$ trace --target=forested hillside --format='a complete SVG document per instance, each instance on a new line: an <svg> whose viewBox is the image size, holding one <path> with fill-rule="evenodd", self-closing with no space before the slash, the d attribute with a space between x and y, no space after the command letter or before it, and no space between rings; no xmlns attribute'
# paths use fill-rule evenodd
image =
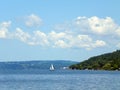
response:
<svg viewBox="0 0 120 90"><path fill-rule="evenodd" d="M70 68L73 69L78 69L83 70L87 69L92 70L120 70L120 50L118 50L111 53L108 53L97 56L92 57L87 60L84 61L77 64L71 65Z"/></svg>

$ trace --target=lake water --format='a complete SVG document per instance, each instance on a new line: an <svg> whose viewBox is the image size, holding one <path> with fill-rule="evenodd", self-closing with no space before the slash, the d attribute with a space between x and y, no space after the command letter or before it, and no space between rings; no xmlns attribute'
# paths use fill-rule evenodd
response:
<svg viewBox="0 0 120 90"><path fill-rule="evenodd" d="M57 70L53 71L45 70L40 70L32 73L28 72L20 73L3 73L3 71L0 75L0 90L120 90L120 71L89 71L69 70Z"/></svg>

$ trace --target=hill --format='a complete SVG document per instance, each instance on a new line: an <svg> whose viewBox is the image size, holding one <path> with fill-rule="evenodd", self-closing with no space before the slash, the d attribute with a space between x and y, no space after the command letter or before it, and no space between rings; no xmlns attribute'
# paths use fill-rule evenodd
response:
<svg viewBox="0 0 120 90"><path fill-rule="evenodd" d="M54 64L55 68L58 69L65 67L69 67L68 66L76 63L77 62L69 61L61 60L51 61L47 60L49 61L26 61L12 62L0 62L0 70L28 70L39 69L43 69L41 70L45 69L49 69L50 65L53 64Z"/></svg>
<svg viewBox="0 0 120 90"><path fill-rule="evenodd" d="M92 70L120 70L120 50L115 51L110 53L108 53L97 56L92 57L87 60L84 61L77 64L74 64L69 67L72 69L78 69L83 70L87 69Z"/></svg>

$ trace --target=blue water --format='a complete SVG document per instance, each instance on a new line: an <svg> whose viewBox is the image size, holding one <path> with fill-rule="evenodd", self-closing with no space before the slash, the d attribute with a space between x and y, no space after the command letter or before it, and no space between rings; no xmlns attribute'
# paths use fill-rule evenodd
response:
<svg viewBox="0 0 120 90"><path fill-rule="evenodd" d="M18 73L1 73L0 76L0 90L120 90L120 71L89 71L69 70L58 70L54 71L44 70L39 70L39 71L31 73L30 72Z"/></svg>

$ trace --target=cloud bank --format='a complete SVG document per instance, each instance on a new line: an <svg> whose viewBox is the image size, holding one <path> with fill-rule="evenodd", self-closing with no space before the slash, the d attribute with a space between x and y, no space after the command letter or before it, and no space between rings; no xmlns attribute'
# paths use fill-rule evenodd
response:
<svg viewBox="0 0 120 90"><path fill-rule="evenodd" d="M66 23L58 24L57 24L53 27L55 28L48 28L50 31L46 33L44 31L40 30L35 30L31 32L26 32L26 30L24 28L18 27L15 28L14 32L11 32L10 28L8 27L12 27L12 21L1 22L0 25L0 39L15 39L25 43L29 45L34 45L32 46L39 45L43 47L62 48L83 48L89 50L96 48L106 47L109 46L113 46L120 47L120 40L119 42L120 36L120 26L116 23L114 21L111 17L100 18L96 16L90 17L89 18L84 16L85 17L80 17L80 16ZM30 14L32 15L27 16L25 20L25 23L26 27L34 27L42 25L42 19L38 16L34 14ZM109 42L112 41L112 44ZM114 44L115 41L115 46Z"/></svg>

